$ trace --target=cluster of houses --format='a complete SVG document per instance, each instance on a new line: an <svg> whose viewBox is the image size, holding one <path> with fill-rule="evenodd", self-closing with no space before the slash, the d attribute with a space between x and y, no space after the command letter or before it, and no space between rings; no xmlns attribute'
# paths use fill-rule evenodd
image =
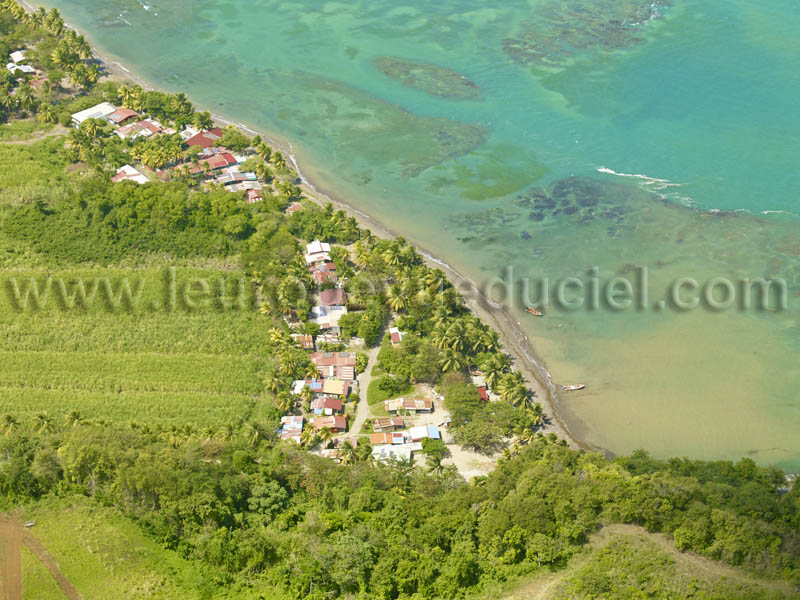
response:
<svg viewBox="0 0 800 600"><path fill-rule="evenodd" d="M255 173L240 171L239 166L245 161L245 157L235 155L220 144L223 134L222 128L214 128L204 130L189 127L179 132L185 147L196 151L198 160L190 167L190 173L198 177L202 177L206 182L219 184L231 192L240 191L246 192L248 202L253 203L263 200L262 185ZM128 108L118 108L107 101L72 115L72 123L77 127L89 119L97 119L108 122L115 127L114 134L124 140L145 139L165 134L170 135L177 133L174 129L164 126L155 119L145 118L136 111ZM141 184L149 182L148 177L130 165L125 165L118 170L112 181L131 180Z"/></svg>
<svg viewBox="0 0 800 600"><path fill-rule="evenodd" d="M435 425L419 425L404 431L386 431L371 433L370 438L370 443L372 447L372 454L375 459L383 461L390 460L400 460L409 461L412 457L414 452L422 449L422 443L424 439L442 439L439 427Z"/></svg>
<svg viewBox="0 0 800 600"><path fill-rule="evenodd" d="M316 240L306 245L305 261L312 278L317 284L327 286L319 292L319 301L311 310L309 321L320 326L321 334L318 338L318 343L321 336L327 343L339 343L339 321L342 316L347 314L345 289L339 287L335 264L330 257L330 244Z"/></svg>
<svg viewBox="0 0 800 600"><path fill-rule="evenodd" d="M310 355L311 360L317 368L318 377L297 380L292 383L292 394L301 395L306 387L312 392L312 398L309 415L301 416L283 417L280 433L282 439L290 439L299 442L299 437L307 416L311 426L317 431L326 428L333 433L346 432L347 422L344 412L344 403L352 391L357 388L356 371L356 354L351 352L317 352Z"/></svg>
<svg viewBox="0 0 800 600"><path fill-rule="evenodd" d="M303 427L308 423L316 431L326 428L333 433L346 432L347 422L344 414L344 402L356 385L356 354L351 352L318 352L311 353L310 358L316 367L318 376L294 381L291 392L301 396L306 388L312 392L312 398L308 413L301 416L285 416L281 421L280 438L300 443ZM421 450L423 439L442 439L437 425L420 425L405 429L408 424L402 417L433 413L435 405L431 399L413 398L397 398L384 401L384 409L391 416L373 419L370 439L373 457L377 460L411 460L413 452ZM291 334L295 342L301 348L312 350L323 342L339 343L339 319L347 313L345 292L338 280L335 265L330 257L331 245L316 239L305 246L305 264L314 281L325 288L320 291L318 303L312 307L309 321L319 325L320 333L315 337L302 333ZM401 344L405 334L394 326L389 332L392 345ZM338 448L322 450L322 455L338 460ZM296 210L303 209L298 203Z"/></svg>
<svg viewBox="0 0 800 600"><path fill-rule="evenodd" d="M32 77L28 82L32 88L39 90L44 82L47 81L47 77L38 69L35 66L28 64L28 60L24 49L20 49L10 53L7 65L7 69L14 77L21 77L30 76ZM11 95L13 95L15 90L11 90Z"/></svg>

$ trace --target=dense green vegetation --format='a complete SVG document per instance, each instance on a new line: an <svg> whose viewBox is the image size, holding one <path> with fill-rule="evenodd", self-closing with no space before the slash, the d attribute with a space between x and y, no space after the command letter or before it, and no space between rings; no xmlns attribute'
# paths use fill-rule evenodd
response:
<svg viewBox="0 0 800 600"><path fill-rule="evenodd" d="M603 523L625 522L668 533L688 549L728 563L756 568L775 577L797 578L799 563L795 549L800 499L797 488L781 497L775 492L784 479L779 470L758 468L748 459L735 464L680 461L664 464L642 455L612 463L599 455L574 451L546 438L533 440L519 456L501 462L495 473L467 484L449 470L435 476L412 468L403 469L360 462L345 466L310 455L291 445L275 445L267 427L260 436L243 433L226 439L205 439L178 431L164 433L79 423L36 433L18 426L0 439L0 453L3 457L0 495L8 505L23 503L51 494L82 494L114 506L140 523L160 543L187 558L202 561L212 581L221 584L250 580L280 587L289 598L323 598L359 594L365 598L459 598L492 584L564 565ZM685 532L700 530L705 534L689 536Z"/></svg>

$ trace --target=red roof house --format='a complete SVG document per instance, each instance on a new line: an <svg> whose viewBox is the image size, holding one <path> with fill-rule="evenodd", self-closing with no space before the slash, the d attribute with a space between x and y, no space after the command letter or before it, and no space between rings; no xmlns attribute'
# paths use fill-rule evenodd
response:
<svg viewBox="0 0 800 600"><path fill-rule="evenodd" d="M204 172L204 165L208 165L208 170L213 171L239 164L236 159L231 153L224 153L212 156L206 159L200 160L198 164L192 168L191 173L196 174Z"/></svg>
<svg viewBox="0 0 800 600"><path fill-rule="evenodd" d="M185 142L187 146L197 146L203 148L209 148L217 145L223 134L222 128L211 128L211 129L203 131L190 138Z"/></svg>
<svg viewBox="0 0 800 600"><path fill-rule="evenodd" d="M107 120L116 125L120 125L128 120L134 118L136 118L140 115L135 111L128 108L120 108L115 111L106 117Z"/></svg>
<svg viewBox="0 0 800 600"><path fill-rule="evenodd" d="M311 420L311 424L317 431L323 428L327 428L333 432L344 431L346 430L346 417L342 415L331 415L333 416L316 417Z"/></svg>
<svg viewBox="0 0 800 600"><path fill-rule="evenodd" d="M334 365L339 366L356 366L356 354L352 352L318 352L310 355L311 361L318 367Z"/></svg>
<svg viewBox="0 0 800 600"><path fill-rule="evenodd" d="M323 306L340 306L344 305L345 299L345 291L341 288L332 288L323 290L320 293L320 304Z"/></svg>

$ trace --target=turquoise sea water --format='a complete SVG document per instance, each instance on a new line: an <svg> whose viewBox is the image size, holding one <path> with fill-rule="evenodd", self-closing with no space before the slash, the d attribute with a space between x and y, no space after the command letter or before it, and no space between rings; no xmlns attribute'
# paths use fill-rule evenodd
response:
<svg viewBox="0 0 800 600"><path fill-rule="evenodd" d="M586 382L589 391L559 399L559 410L577 436L618 453L644 446L658 456L681 454L710 458L751 456L759 462L800 470L800 312L800 173L796 151L800 137L800 16L791 0L712 2L708 0L572 0L393 2L381 0L346 2L244 0L49 0L102 49L162 89L188 92L195 102L225 116L289 140L305 174L316 186L371 214L480 283L512 266L516 277L582 277L594 265L604 278L648 267L653 300L677 277L782 277L789 285L789 311L551 311L542 319L527 318L519 302L511 308L557 383Z"/></svg>

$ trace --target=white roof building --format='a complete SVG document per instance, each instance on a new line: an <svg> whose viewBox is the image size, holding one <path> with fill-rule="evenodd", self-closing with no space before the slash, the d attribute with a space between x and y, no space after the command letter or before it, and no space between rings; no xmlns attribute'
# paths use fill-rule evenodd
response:
<svg viewBox="0 0 800 600"><path fill-rule="evenodd" d="M340 318L347 313L347 308L344 306L313 306L311 312L309 321L318 324L323 330L338 327L338 323Z"/></svg>
<svg viewBox="0 0 800 600"><path fill-rule="evenodd" d="M105 102L79 112L72 115L72 121L76 126L80 126L85 121L91 118L98 119L103 119L105 118L117 110L115 106L107 102Z"/></svg>
<svg viewBox="0 0 800 600"><path fill-rule="evenodd" d="M125 180L130 180L140 184L144 184L149 182L149 180L146 176L130 165L125 165L118 169L115 176L112 179L113 182L117 182Z"/></svg>
<svg viewBox="0 0 800 600"><path fill-rule="evenodd" d="M36 72L34 68L28 65L20 65L12 62L7 64L7 68L13 75L16 71L20 71L27 74L33 74Z"/></svg>
<svg viewBox="0 0 800 600"><path fill-rule="evenodd" d="M407 433L407 437L413 442L417 442L427 438L434 439L441 439L441 436L438 427L434 425L421 425L410 428Z"/></svg>
<svg viewBox="0 0 800 600"><path fill-rule="evenodd" d="M306 245L306 254L313 254L323 252L330 252L330 244L321 242L320 240L316 240Z"/></svg>
<svg viewBox="0 0 800 600"><path fill-rule="evenodd" d="M372 456L377 460L384 462L392 460L396 460L411 461L412 449L406 445L385 445L373 447Z"/></svg>
<svg viewBox="0 0 800 600"><path fill-rule="evenodd" d="M20 63L25 60L26 56L25 50L18 50L10 54L10 58L13 63Z"/></svg>
<svg viewBox="0 0 800 600"><path fill-rule="evenodd" d="M329 251L330 253L330 244L316 240L306 245L305 261L309 265L330 260Z"/></svg>

